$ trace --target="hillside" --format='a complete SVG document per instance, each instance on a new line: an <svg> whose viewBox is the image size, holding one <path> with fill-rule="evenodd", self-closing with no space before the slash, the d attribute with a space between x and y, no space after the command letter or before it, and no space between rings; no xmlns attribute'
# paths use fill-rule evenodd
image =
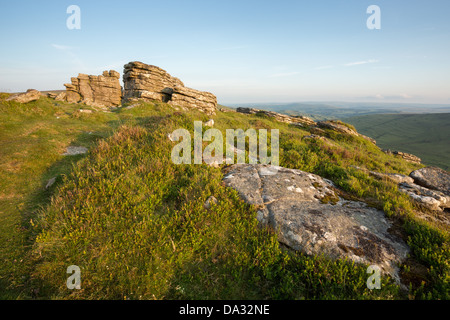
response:
<svg viewBox="0 0 450 320"><path fill-rule="evenodd" d="M320 299L448 299L448 230L446 225L423 219L424 212L389 179L380 180L356 168L386 173L408 174L421 166L384 153L367 139L324 129L320 131L323 138L315 139L318 129L281 123L262 114L249 115L218 111L212 116L196 110L180 111L174 106L160 102L139 102L108 110L46 98L24 104L4 100L8 95L3 93L0 105L0 143L2 147L0 177L0 235L1 247L0 292L3 299ZM174 144L167 137L176 129L183 128L193 133L194 121L206 122L213 117L215 127L224 134L227 128L279 129L280 133L280 166L316 174L332 181L342 197L369 203L371 207L384 212L395 224L396 234L401 234L411 249L410 257L401 267L403 280L410 291L406 292L388 276L383 276L381 290L371 290L366 287L367 266L342 259L335 260L319 255L309 255L280 246L275 231L258 225L256 207L245 202L236 191L223 184L225 166L193 165L175 165L169 157ZM70 263L82 266L82 290L67 290L65 270ZM65 155L68 146L88 148L88 154ZM204 205L212 195L216 200L212 207ZM321 199L330 207L333 199Z"/></svg>
<svg viewBox="0 0 450 320"><path fill-rule="evenodd" d="M377 145L384 149L397 150L414 154L421 158L425 164L441 167L446 170L450 170L450 113L440 113L438 114L381 114L360 116L343 119L344 121L355 126L358 131L373 138L377 141Z"/></svg>

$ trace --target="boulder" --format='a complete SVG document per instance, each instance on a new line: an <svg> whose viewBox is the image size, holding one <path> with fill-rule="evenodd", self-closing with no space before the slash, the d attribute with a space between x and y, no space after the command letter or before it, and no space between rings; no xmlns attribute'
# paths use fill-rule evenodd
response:
<svg viewBox="0 0 450 320"><path fill-rule="evenodd" d="M37 90L33 89L28 89L26 92L13 95L6 99L6 101L15 101L21 103L26 103L37 100L40 98L41 94L41 92Z"/></svg>
<svg viewBox="0 0 450 320"><path fill-rule="evenodd" d="M71 78L71 84L65 84L66 90L66 94L65 101L72 103L82 103L101 108L108 107L119 106L121 103L122 88L119 81L120 77L119 73L113 70L108 71L104 71L102 75L96 76L92 75L80 74L76 77ZM58 100L60 97L56 97Z"/></svg>
<svg viewBox="0 0 450 320"><path fill-rule="evenodd" d="M436 167L425 167L414 171L410 173L410 177L413 178L415 183L421 186L431 189L439 191L448 196L450 196L450 174L446 171L440 168Z"/></svg>
<svg viewBox="0 0 450 320"><path fill-rule="evenodd" d="M277 232L279 241L291 248L312 255L319 255L324 254L331 258L347 258L355 262L380 266L382 270L392 275L395 279L399 280L397 264L405 259L409 251L408 246L398 237L389 232L393 226L382 211L369 207L365 203L345 200L339 197L338 191L330 181L313 174L297 170L265 165L236 164L226 168L223 180L226 185L236 190L245 202L257 206L257 220L263 225L268 226Z"/></svg>
<svg viewBox="0 0 450 320"><path fill-rule="evenodd" d="M214 114L217 107L217 99L213 94L185 87L183 83L177 78L172 76L164 70L156 66L145 64L141 62L130 62L124 66L124 74L123 78L124 84L124 101L131 101L139 100L150 101L159 101L163 102L186 109L194 108L209 114Z"/></svg>
<svg viewBox="0 0 450 320"><path fill-rule="evenodd" d="M67 101L67 93L63 91L56 95L54 99L56 100L54 101Z"/></svg>

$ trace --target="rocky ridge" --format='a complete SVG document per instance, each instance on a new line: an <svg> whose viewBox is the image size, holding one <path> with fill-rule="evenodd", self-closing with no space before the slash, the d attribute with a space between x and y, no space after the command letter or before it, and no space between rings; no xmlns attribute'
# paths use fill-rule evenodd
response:
<svg viewBox="0 0 450 320"><path fill-rule="evenodd" d="M290 124L302 127L310 127L315 130L316 135L326 133L321 129L329 129L341 133L361 137L375 144L377 144L375 140L371 138L361 134L347 126L342 123L343 122L333 120L316 122L312 119L308 117L304 116L291 116L279 113L272 111L263 110L254 108L248 108L240 107L236 109L237 112L247 114L263 114L276 120L281 122Z"/></svg>
<svg viewBox="0 0 450 320"><path fill-rule="evenodd" d="M304 126L311 126L316 124L315 121L308 117L302 116L291 116L283 114L277 113L278 112L264 110L253 108L247 108L241 107L236 109L236 111L240 113L249 114L263 114L270 117L274 118L278 121L295 125Z"/></svg>

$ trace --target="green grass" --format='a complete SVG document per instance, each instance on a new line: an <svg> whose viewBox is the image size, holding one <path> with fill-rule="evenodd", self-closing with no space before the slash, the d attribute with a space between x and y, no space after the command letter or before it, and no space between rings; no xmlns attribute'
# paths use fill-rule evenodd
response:
<svg viewBox="0 0 450 320"><path fill-rule="evenodd" d="M423 163L440 167L446 170L450 170L450 113L443 113L441 114L392 114L370 115L354 117L345 119L345 121L353 124L360 133L367 135L375 139L381 148L401 151L414 154L422 159Z"/></svg>
<svg viewBox="0 0 450 320"><path fill-rule="evenodd" d="M268 299L448 299L448 234L443 226L429 224L416 218L414 205L389 182L377 180L348 166L356 165L383 172L407 173L419 167L384 153L365 139L346 136L325 130L331 143L301 139L310 132L257 115L249 116L228 112L215 115L215 127L224 132L229 128L280 129L280 165L316 173L332 180L343 190L343 196L364 200L381 209L399 223L412 249L414 265L405 264L403 273L411 279L411 290L407 295L387 277L383 277L382 290L366 289L366 266L340 260L332 261L320 256L308 256L279 246L275 233L257 225L255 208L244 203L234 190L222 186L222 170L204 165L174 165L169 158L173 144L166 135L179 128L186 128L192 133L194 120L208 121L207 115L198 112L178 113L166 104L142 104L131 109L122 108L112 113L79 114L77 106L43 98L39 101L23 105L1 102L0 122L4 125L0 131L0 144L7 146L2 153L1 188L1 244L0 259L7 261L0 270L0 299ZM73 264L81 267L82 289L73 291L66 288L66 268ZM89 146L90 152L86 156L66 157L60 155L69 144ZM206 210L202 205L211 194L218 199L218 203ZM47 179L58 175L57 183L48 190L44 189ZM418 278L414 268L418 264L427 271Z"/></svg>

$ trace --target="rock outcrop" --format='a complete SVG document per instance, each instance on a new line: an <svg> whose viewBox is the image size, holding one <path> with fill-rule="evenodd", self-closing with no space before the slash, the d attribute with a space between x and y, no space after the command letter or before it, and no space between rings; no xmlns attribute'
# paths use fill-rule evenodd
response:
<svg viewBox="0 0 450 320"><path fill-rule="evenodd" d="M432 211L441 212L450 207L450 195L442 191L448 190L450 186L448 179L448 173L441 169L432 167L423 168L412 172L410 176L394 173L379 173L355 166L350 166L356 169L361 170L380 180L387 180L397 184L399 191L407 194L416 204L420 209L424 209ZM449 219L443 219L446 221Z"/></svg>
<svg viewBox="0 0 450 320"><path fill-rule="evenodd" d="M298 170L264 165L236 164L226 169L224 180L226 185L236 190L247 203L255 205L257 209L257 219L262 225L267 225L277 232L279 241L291 248L312 255L319 255L324 254L331 258L347 258L356 262L377 265L398 280L398 272L396 263L403 261L407 256L409 250L407 245L396 236L390 233L392 225L387 219L382 211L369 207L363 202L347 201L340 198L331 181L324 179L319 176Z"/></svg>
<svg viewBox="0 0 450 320"><path fill-rule="evenodd" d="M264 110L253 108L240 107L236 109L237 112L247 114L262 114L267 116L273 118L278 121L302 127L309 127L312 133L318 135L326 134L323 129L329 129L341 133L361 137L375 144L377 144L375 140L371 138L361 134L347 126L342 123L343 122L333 120L316 122L312 119L308 117L302 116L291 116L271 111Z"/></svg>
<svg viewBox="0 0 450 320"><path fill-rule="evenodd" d="M249 114L263 114L276 120L282 122L287 123L304 127L312 126L316 124L315 121L310 118L303 116L291 116L283 114L278 113L273 111L262 110L254 108L249 108L239 107L236 111L240 113Z"/></svg>
<svg viewBox="0 0 450 320"><path fill-rule="evenodd" d="M66 95L64 98L67 102L74 103L82 103L101 108L117 106L121 105L122 88L119 81L121 75L112 69L111 71L104 71L102 75L97 76L93 75L80 74L76 77L71 78L71 84L63 84L66 88Z"/></svg>
<svg viewBox="0 0 450 320"><path fill-rule="evenodd" d="M349 127L343 124L342 122L334 120L328 120L326 121L320 121L316 124L319 128L328 129L345 134L362 137L363 138L367 140L368 140L374 144L376 144L375 140L371 138L361 134Z"/></svg>
<svg viewBox="0 0 450 320"><path fill-rule="evenodd" d="M148 65L141 62L130 62L124 66L124 74L123 78L124 84L124 93L123 97L125 101L145 100L148 101L159 101L167 103L171 105L187 109L198 109L208 114L215 114L217 106L217 98L212 94L208 92L204 92L185 87L179 78L173 77L164 70L158 67L152 65Z"/></svg>
<svg viewBox="0 0 450 320"><path fill-rule="evenodd" d="M381 150L385 153L388 154L392 154L402 158L407 161L410 162L414 163L421 164L421 159L418 157L412 154L399 151L392 151L388 149L386 150Z"/></svg>
<svg viewBox="0 0 450 320"><path fill-rule="evenodd" d="M439 191L426 188L421 186L414 183L403 182L399 184L399 191L404 192L409 195L412 200L420 207L433 211L444 211L445 209L450 208L450 196L446 195Z"/></svg>
<svg viewBox="0 0 450 320"><path fill-rule="evenodd" d="M37 100L40 98L41 94L41 92L37 90L33 89L28 89L26 92L13 95L6 99L6 101L15 101L21 103L25 103Z"/></svg>
<svg viewBox="0 0 450 320"><path fill-rule="evenodd" d="M441 192L446 195L450 196L450 174L446 171L440 168L436 167L425 167L414 171L410 173L410 177L413 178L415 183L421 186Z"/></svg>
<svg viewBox="0 0 450 320"><path fill-rule="evenodd" d="M394 183L400 184L401 183L406 183L410 184L414 183L414 179L406 175L395 173L381 173L373 171L368 170L365 168L357 167L359 166L350 165L349 167L359 170L363 171L374 177L379 180L385 180L390 181Z"/></svg>

